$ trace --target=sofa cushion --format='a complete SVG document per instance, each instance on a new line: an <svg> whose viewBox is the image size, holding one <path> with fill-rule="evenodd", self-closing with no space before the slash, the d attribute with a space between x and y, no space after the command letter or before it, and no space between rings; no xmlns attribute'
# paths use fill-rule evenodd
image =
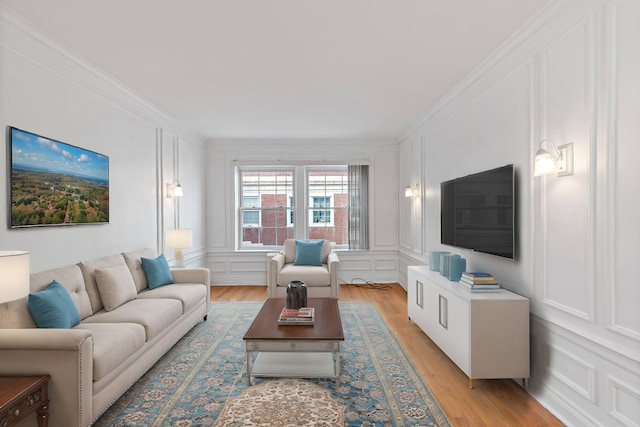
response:
<svg viewBox="0 0 640 427"><path fill-rule="evenodd" d="M29 294L28 299L28 309L39 328L55 328L68 329L80 323L80 315L68 292L60 283L54 281L44 290Z"/></svg>
<svg viewBox="0 0 640 427"><path fill-rule="evenodd" d="M206 287L200 284L184 284L172 284L153 289L140 292L136 298L147 299L169 298L179 300L182 304L182 314L197 306L203 299L206 300Z"/></svg>
<svg viewBox="0 0 640 427"><path fill-rule="evenodd" d="M155 288L173 283L173 278L167 261L163 254L162 254L156 258L141 258L142 266L146 276L148 287L150 289L155 289Z"/></svg>
<svg viewBox="0 0 640 427"><path fill-rule="evenodd" d="M155 250L148 248L136 251L130 252L124 252L123 255L126 265L128 266L134 281L137 291L140 292L148 287L145 273L142 267L141 258L155 258Z"/></svg>
<svg viewBox="0 0 640 427"><path fill-rule="evenodd" d="M323 240L311 241L296 240L296 254L294 262L295 265L320 266L322 265L322 249L324 241Z"/></svg>
<svg viewBox="0 0 640 427"><path fill-rule="evenodd" d="M98 381L108 374L145 344L145 331L143 325L132 323L86 323L82 322L73 329L81 329L90 331L93 337L93 382Z"/></svg>
<svg viewBox="0 0 640 427"><path fill-rule="evenodd" d="M277 279L277 286L287 286L292 280L302 280L308 287L319 286L330 286L331 278L326 264L322 266L299 266L292 264L285 264L278 274Z"/></svg>
<svg viewBox="0 0 640 427"><path fill-rule="evenodd" d="M80 262L78 265L80 267L85 282L86 288L94 314L98 312L104 307L100 297L95 277L95 269L117 265L126 265L122 255L113 255L89 261Z"/></svg>
<svg viewBox="0 0 640 427"><path fill-rule="evenodd" d="M102 302L106 311L110 311L127 302L136 298L137 290L129 269L125 264L107 267L97 268L95 272L96 281Z"/></svg>
<svg viewBox="0 0 640 427"><path fill-rule="evenodd" d="M31 292L36 292L47 288L54 280L63 285L68 292L71 298L78 310L81 320L93 314L92 306L85 284L84 278L78 265L70 265L64 267L48 270L41 272L30 274L30 288Z"/></svg>
<svg viewBox="0 0 640 427"><path fill-rule="evenodd" d="M178 318L182 315L182 303L175 299L134 299L111 311L107 311L103 310L87 318L83 323L136 323L142 325L145 330L146 341L149 341L159 334Z"/></svg>

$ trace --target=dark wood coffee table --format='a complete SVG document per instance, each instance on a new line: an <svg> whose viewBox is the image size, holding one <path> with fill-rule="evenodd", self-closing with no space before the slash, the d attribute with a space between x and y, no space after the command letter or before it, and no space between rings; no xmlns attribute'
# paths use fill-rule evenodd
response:
<svg viewBox="0 0 640 427"><path fill-rule="evenodd" d="M330 298L309 298L307 306L315 308L315 325L278 325L278 317L285 304L285 298L268 298L244 336L247 362L247 385L251 385L251 377L330 378L336 380L336 387L339 387L340 365L340 342L345 340L338 306L338 299ZM258 353L254 359L254 353Z"/></svg>

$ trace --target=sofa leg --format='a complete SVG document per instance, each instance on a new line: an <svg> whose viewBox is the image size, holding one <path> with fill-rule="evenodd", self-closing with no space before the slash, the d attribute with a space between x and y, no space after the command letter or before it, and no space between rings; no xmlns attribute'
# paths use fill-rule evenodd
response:
<svg viewBox="0 0 640 427"><path fill-rule="evenodd" d="M206 321L208 317L208 314L203 317L203 321Z"/></svg>

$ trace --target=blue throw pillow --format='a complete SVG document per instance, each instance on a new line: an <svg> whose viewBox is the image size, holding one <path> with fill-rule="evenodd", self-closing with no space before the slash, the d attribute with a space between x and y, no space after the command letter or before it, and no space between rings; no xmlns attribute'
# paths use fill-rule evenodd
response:
<svg viewBox="0 0 640 427"><path fill-rule="evenodd" d="M28 308L31 315L39 328L61 328L68 329L80 323L80 316L77 308L73 302L69 293L61 284L54 280L45 290L29 294L28 299Z"/></svg>
<svg viewBox="0 0 640 427"><path fill-rule="evenodd" d="M164 255L162 254L156 258L141 258L142 265L147 281L149 290L162 286L174 283L170 268Z"/></svg>
<svg viewBox="0 0 640 427"><path fill-rule="evenodd" d="M322 250L324 242L323 240L313 241L308 241L296 240L296 256L294 261L294 265L299 265L322 266Z"/></svg>

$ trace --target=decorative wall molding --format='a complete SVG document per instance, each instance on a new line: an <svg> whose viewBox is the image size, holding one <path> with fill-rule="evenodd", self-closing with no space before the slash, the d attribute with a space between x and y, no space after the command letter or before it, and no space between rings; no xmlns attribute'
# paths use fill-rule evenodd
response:
<svg viewBox="0 0 640 427"><path fill-rule="evenodd" d="M212 271L212 283L216 284L237 285L266 285L267 259L266 252L261 251L233 252L226 251L222 252L207 252L206 266ZM361 283L367 281L377 283L397 283L397 251L372 251L364 252L358 251L352 252L338 251L340 262L338 273L340 283Z"/></svg>
<svg viewBox="0 0 640 427"><path fill-rule="evenodd" d="M568 425L601 426L606 427L616 425L614 418L627 427L626 418L633 419L640 407L637 403L640 393L637 388L629 385L640 382L640 354L635 354L622 350L614 344L591 338L580 332L533 315L531 323L535 361L529 391L532 396Z"/></svg>
<svg viewBox="0 0 640 427"><path fill-rule="evenodd" d="M632 386L624 381L609 375L608 374L607 379L608 395L611 397L610 402L609 413L624 425L630 427L636 427L640 426L640 389Z"/></svg>
<svg viewBox="0 0 640 427"><path fill-rule="evenodd" d="M555 355L553 365L550 365L545 369L553 376L568 387L593 403L596 403L596 395L595 386L596 370L595 366L586 362L576 355L569 352L557 346L546 344L550 359ZM581 370L581 377L571 377L569 373L571 370L569 365L572 365L574 371ZM561 360L565 361L564 365Z"/></svg>
<svg viewBox="0 0 640 427"><path fill-rule="evenodd" d="M634 372L640 375L640 354L613 342L605 340L598 336L591 335L587 335L580 330L575 328L571 325L543 318L536 315L532 315L531 320L531 327L532 331L543 328L545 332L546 342L552 342L551 336L556 336L584 349L589 353L596 357L630 372Z"/></svg>
<svg viewBox="0 0 640 427"><path fill-rule="evenodd" d="M586 149L586 175L584 179L587 189L584 195L587 200L586 215L586 242L585 256L587 260L586 281L587 300L584 308L575 307L554 299L551 295L549 279L549 258L552 253L549 243L549 182L546 177L541 177L542 213L542 224L544 231L542 242L544 256L543 285L543 302L548 306L593 323L595 322L596 257L595 253L596 243L596 230L595 225L596 203L595 160L595 124L596 120L595 109L595 54L594 17L591 16L578 22L560 34L540 51L540 90L541 94L540 139L552 138L559 133L556 128L550 128L551 108L556 106L550 106L548 82L550 57L555 48L559 51L582 48L585 59L583 66L583 77L586 82L583 97L587 103L584 109L586 113L585 123L586 129L578 129L577 136L583 131L587 140L586 144L576 140L577 149ZM576 46L562 45L577 33L582 33L581 46ZM574 166L577 172L573 177L561 178L575 180L582 179L583 171L579 163ZM565 132L581 123L563 123ZM549 179L557 187L561 187L561 182L552 174ZM573 135L563 135L567 140L562 142L572 142ZM575 250L583 250L580 244ZM567 189L566 185L561 189Z"/></svg>
<svg viewBox="0 0 640 427"><path fill-rule="evenodd" d="M457 85L429 110L398 136L397 141L402 141L428 121L443 113L450 114L447 110L453 105L457 105L457 99L462 96L466 97L478 87L484 80L492 77L496 68L501 67L512 58L517 57L516 61L525 60L532 55L527 49L531 49L531 39L538 37L541 30L556 18L558 14L574 1L572 0L556 0L549 3L524 25L522 26L495 50L493 54L488 57Z"/></svg>

